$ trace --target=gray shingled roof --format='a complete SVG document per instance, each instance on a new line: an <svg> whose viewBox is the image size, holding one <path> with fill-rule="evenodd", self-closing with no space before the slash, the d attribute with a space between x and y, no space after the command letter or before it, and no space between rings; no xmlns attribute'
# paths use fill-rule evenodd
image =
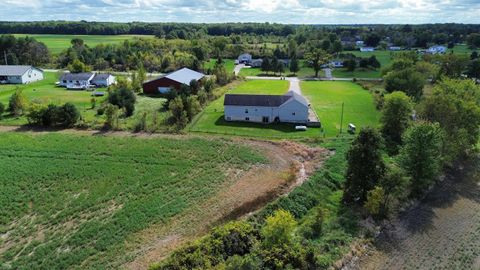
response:
<svg viewBox="0 0 480 270"><path fill-rule="evenodd" d="M165 77L174 81L176 81L183 84L189 85L192 80L199 80L206 76L203 74L187 68L183 68L179 70L178 70L167 75Z"/></svg>
<svg viewBox="0 0 480 270"><path fill-rule="evenodd" d="M30 69L32 68L32 66L22 65L0 65L0 76L21 76Z"/></svg>
<svg viewBox="0 0 480 270"><path fill-rule="evenodd" d="M233 106L248 106L271 107L278 107L288 101L293 96L281 95L258 95L236 94L226 94L225 96L224 105Z"/></svg>
<svg viewBox="0 0 480 270"><path fill-rule="evenodd" d="M285 95L262 95L240 94L225 94L224 105L229 106L248 106L271 107L279 107L284 104L289 100L294 99L308 107L309 105L308 101L301 95L294 92L289 92Z"/></svg>
<svg viewBox="0 0 480 270"><path fill-rule="evenodd" d="M103 73L102 74L98 73L94 76L93 80L105 80L109 78L110 75L111 77L111 74L107 74Z"/></svg>
<svg viewBox="0 0 480 270"><path fill-rule="evenodd" d="M60 79L61 81L65 80L70 81L82 81L90 79L92 77L93 73L64 73Z"/></svg>

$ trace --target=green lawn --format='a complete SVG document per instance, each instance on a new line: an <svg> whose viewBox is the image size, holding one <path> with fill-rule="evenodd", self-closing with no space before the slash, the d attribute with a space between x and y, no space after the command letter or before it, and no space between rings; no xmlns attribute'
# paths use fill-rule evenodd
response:
<svg viewBox="0 0 480 270"><path fill-rule="evenodd" d="M86 120L90 120L95 117L96 111L91 109L91 92L85 91L75 91L67 90L64 88L55 86L55 82L58 81L59 74L50 72L44 72L45 79L37 82L25 85L0 85L0 102L4 104L7 108L9 98L15 91L17 87L24 90L23 91L29 101L38 101L44 103L64 104L64 103L69 102L73 103L79 110L82 115ZM25 117L16 118L5 115L4 119L0 120L0 125L20 125L28 123ZM97 97L97 105L105 98L103 97ZM105 89L97 89L101 91L105 91Z"/></svg>
<svg viewBox="0 0 480 270"><path fill-rule="evenodd" d="M128 40L133 39L137 37L152 38L154 36L140 35L60 35L38 34L15 34L16 37L23 37L27 36L35 38L36 40L44 43L49 49L52 54L57 54L70 47L71 47L71 40L75 38L83 39L88 46L93 47L100 44L115 44L123 42L124 40Z"/></svg>
<svg viewBox="0 0 480 270"><path fill-rule="evenodd" d="M228 73L229 72L233 72L234 70L235 65L234 64L235 60L229 59L223 59L225 67ZM207 69L213 69L217 61L216 59L211 59L203 65Z"/></svg>
<svg viewBox="0 0 480 270"><path fill-rule="evenodd" d="M344 110L343 130L346 131L349 123L353 123L359 129L366 126L377 126L379 119L379 113L376 109L374 103L373 98L369 92L358 85L350 82L310 82L301 82L302 93L308 99L319 116L323 127L327 136L336 136L339 132L341 119L342 103L345 103Z"/></svg>
<svg viewBox="0 0 480 270"><path fill-rule="evenodd" d="M380 78L381 74L380 69L376 70L364 69L358 68L353 72L349 72L342 68L338 68L333 70L333 77L344 78ZM342 52L344 53L351 53L359 57L365 58L375 56L380 63L382 68L388 66L392 60L392 58L396 52L388 51L377 51L371 52L349 51Z"/></svg>
<svg viewBox="0 0 480 270"><path fill-rule="evenodd" d="M305 60L300 60L300 71L296 74L295 75L302 78L310 77L314 77L315 73L313 69L309 67L306 67L305 62ZM240 75L243 76L273 76L273 74L272 73L266 74L259 68L245 68L241 70ZM294 76L287 68L284 74L282 75L290 76ZM321 71L319 73L319 77L323 77L325 72Z"/></svg>
<svg viewBox="0 0 480 270"><path fill-rule="evenodd" d="M258 151L224 140L211 140L195 138L168 139L164 138L148 139L125 137L84 136L60 134L1 133L0 148L0 172L0 269L115 269L130 259L125 254L143 247L136 234L154 225L160 226L193 207L197 207L216 194L225 182L229 171L246 170L255 164L262 164L268 162Z"/></svg>
<svg viewBox="0 0 480 270"><path fill-rule="evenodd" d="M360 127L367 125L377 126L379 114L375 109L373 98L368 91L353 83L349 82L302 82L302 92L309 100L319 116L325 131L325 136L334 136L338 134L341 114L341 104L345 101L345 114L344 127L347 127L348 123L353 123ZM297 138L323 136L322 129L318 128L310 128L305 132L295 132L294 125L282 124L275 124L267 125L251 123L235 122L228 122L224 121L223 96L209 105L187 129L193 132L198 132L235 135L242 136L276 138ZM288 88L288 81L272 81L252 80L243 83L237 87L229 90L227 93L250 94L284 94Z"/></svg>

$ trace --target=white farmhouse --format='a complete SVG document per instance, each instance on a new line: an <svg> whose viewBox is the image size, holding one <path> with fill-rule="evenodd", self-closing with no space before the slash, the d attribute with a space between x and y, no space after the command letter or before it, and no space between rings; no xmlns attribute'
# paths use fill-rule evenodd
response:
<svg viewBox="0 0 480 270"><path fill-rule="evenodd" d="M375 51L375 48L373 47L364 47L360 48L360 51L363 52L371 52Z"/></svg>
<svg viewBox="0 0 480 270"><path fill-rule="evenodd" d="M248 53L243 53L245 54L241 54L238 58L238 62L241 64L250 64L252 61L252 55Z"/></svg>
<svg viewBox="0 0 480 270"><path fill-rule="evenodd" d="M68 88L66 89L77 90L83 90L88 89L92 87L92 83L91 82L93 78L96 75L93 73L87 72L85 73L67 73L63 74L61 78L60 77L59 85Z"/></svg>
<svg viewBox="0 0 480 270"><path fill-rule="evenodd" d="M436 45L438 46L433 46L429 48L426 52L428 54L445 54L447 50L448 49L444 46Z"/></svg>
<svg viewBox="0 0 480 270"><path fill-rule="evenodd" d="M11 84L26 84L38 81L44 79L44 74L42 70L32 66L22 65L0 65L0 83Z"/></svg>
<svg viewBox="0 0 480 270"><path fill-rule="evenodd" d="M226 121L236 121L262 123L268 124L273 122L296 123L307 124L309 121L309 106L308 102L303 96L293 92L289 92L285 95L258 95L236 94L229 94L225 95L224 108L224 117Z"/></svg>
<svg viewBox="0 0 480 270"><path fill-rule="evenodd" d="M107 87L115 83L116 81L116 79L114 75L108 74L96 73L91 82L94 85L98 87Z"/></svg>

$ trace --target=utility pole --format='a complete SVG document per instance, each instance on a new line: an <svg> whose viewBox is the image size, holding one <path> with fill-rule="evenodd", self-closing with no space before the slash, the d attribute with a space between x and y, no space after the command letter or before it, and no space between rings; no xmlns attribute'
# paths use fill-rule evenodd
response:
<svg viewBox="0 0 480 270"><path fill-rule="evenodd" d="M4 55L5 65L8 65L7 56L5 49L4 51Z"/></svg>
<svg viewBox="0 0 480 270"><path fill-rule="evenodd" d="M342 106L341 117L340 129L340 133L341 135L343 130L343 126L344 110L344 102L342 102Z"/></svg>

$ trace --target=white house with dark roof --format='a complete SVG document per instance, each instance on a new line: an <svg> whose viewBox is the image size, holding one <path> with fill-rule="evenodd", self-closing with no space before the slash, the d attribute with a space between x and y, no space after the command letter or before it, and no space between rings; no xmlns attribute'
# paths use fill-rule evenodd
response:
<svg viewBox="0 0 480 270"><path fill-rule="evenodd" d="M115 84L116 80L115 76L105 73L96 73L91 82L94 85L98 87L107 87L113 84Z"/></svg>
<svg viewBox="0 0 480 270"><path fill-rule="evenodd" d="M44 74L43 70L37 68L32 66L24 65L0 65L0 83L7 84L26 84L42 80L44 79Z"/></svg>
<svg viewBox="0 0 480 270"><path fill-rule="evenodd" d="M110 74L104 74L88 72L82 73L64 73L60 79L59 86L65 87L72 90L83 90L95 87L107 87L115 83L116 81L115 77Z"/></svg>
<svg viewBox="0 0 480 270"><path fill-rule="evenodd" d="M247 122L264 123L266 124L275 122L292 123L307 124L309 121L309 103L303 96L291 91L284 95L258 95L236 94L229 94L225 95L224 106L224 119L227 121L236 121Z"/></svg>

